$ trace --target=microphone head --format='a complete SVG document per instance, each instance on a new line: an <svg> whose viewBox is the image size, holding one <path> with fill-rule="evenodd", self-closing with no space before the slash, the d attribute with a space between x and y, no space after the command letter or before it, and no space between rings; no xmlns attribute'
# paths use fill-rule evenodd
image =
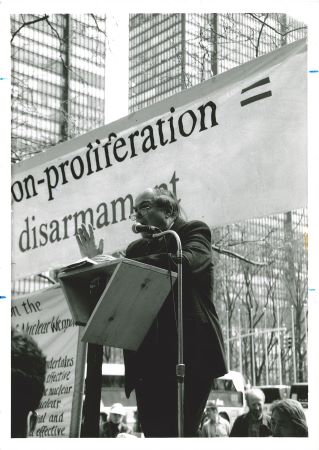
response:
<svg viewBox="0 0 319 450"><path fill-rule="evenodd" d="M132 231L135 233L143 233L141 232L152 234L150 233L155 233L159 231L161 231L156 227L147 225L143 225L139 223L134 223L132 226Z"/></svg>
<svg viewBox="0 0 319 450"><path fill-rule="evenodd" d="M137 234L138 233L140 232L140 226L142 226L142 225L138 223L134 223L132 226L132 231Z"/></svg>

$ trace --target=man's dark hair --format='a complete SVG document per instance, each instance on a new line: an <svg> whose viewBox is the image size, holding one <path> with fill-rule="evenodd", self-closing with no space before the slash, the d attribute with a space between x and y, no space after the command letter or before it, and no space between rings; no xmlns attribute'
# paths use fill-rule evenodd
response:
<svg viewBox="0 0 319 450"><path fill-rule="evenodd" d="M40 400L44 391L44 387L46 367L46 359L42 352L32 337L24 333L20 333L15 329L11 327L11 433L12 437L22 437L26 434L28 413L38 408Z"/></svg>
<svg viewBox="0 0 319 450"><path fill-rule="evenodd" d="M176 218L180 216L180 208L178 200L174 194L170 191L164 188L160 187L154 189L154 202L153 204L158 208L162 209L165 213L169 213L171 215Z"/></svg>

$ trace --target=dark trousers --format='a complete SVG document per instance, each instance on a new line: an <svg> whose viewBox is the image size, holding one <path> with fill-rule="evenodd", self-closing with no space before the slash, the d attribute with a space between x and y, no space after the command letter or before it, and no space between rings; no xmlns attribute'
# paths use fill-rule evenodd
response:
<svg viewBox="0 0 319 450"><path fill-rule="evenodd" d="M152 380L148 379L139 379L135 388L138 411L143 433L147 437L178 437L178 419L177 396L177 380L173 377L157 377ZM194 437L198 436L198 431L207 399L213 383L213 378L204 374L199 376L191 375L185 376L184 393L184 437Z"/></svg>

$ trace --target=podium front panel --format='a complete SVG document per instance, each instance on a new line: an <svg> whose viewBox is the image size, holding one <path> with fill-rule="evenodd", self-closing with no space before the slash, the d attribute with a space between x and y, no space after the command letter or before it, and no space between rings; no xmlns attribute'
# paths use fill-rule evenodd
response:
<svg viewBox="0 0 319 450"><path fill-rule="evenodd" d="M177 275L155 267L128 259L124 259L119 262L95 307L87 324L83 337L83 341L131 350L137 350L168 295L172 286L176 280Z"/></svg>

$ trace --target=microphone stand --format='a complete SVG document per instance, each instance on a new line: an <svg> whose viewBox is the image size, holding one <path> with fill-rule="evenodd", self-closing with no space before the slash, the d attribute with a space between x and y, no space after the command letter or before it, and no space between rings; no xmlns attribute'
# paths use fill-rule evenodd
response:
<svg viewBox="0 0 319 450"><path fill-rule="evenodd" d="M183 361L183 327L182 292L182 250L180 238L176 232L172 230L168 230L162 232L153 234L152 237L156 238L162 236L166 234L171 234L175 237L177 244L177 251L178 283L178 317L177 321L178 335L178 361L176 367L176 371L178 395L178 403L177 407L178 415L178 437L184 437L184 387L185 365Z"/></svg>

